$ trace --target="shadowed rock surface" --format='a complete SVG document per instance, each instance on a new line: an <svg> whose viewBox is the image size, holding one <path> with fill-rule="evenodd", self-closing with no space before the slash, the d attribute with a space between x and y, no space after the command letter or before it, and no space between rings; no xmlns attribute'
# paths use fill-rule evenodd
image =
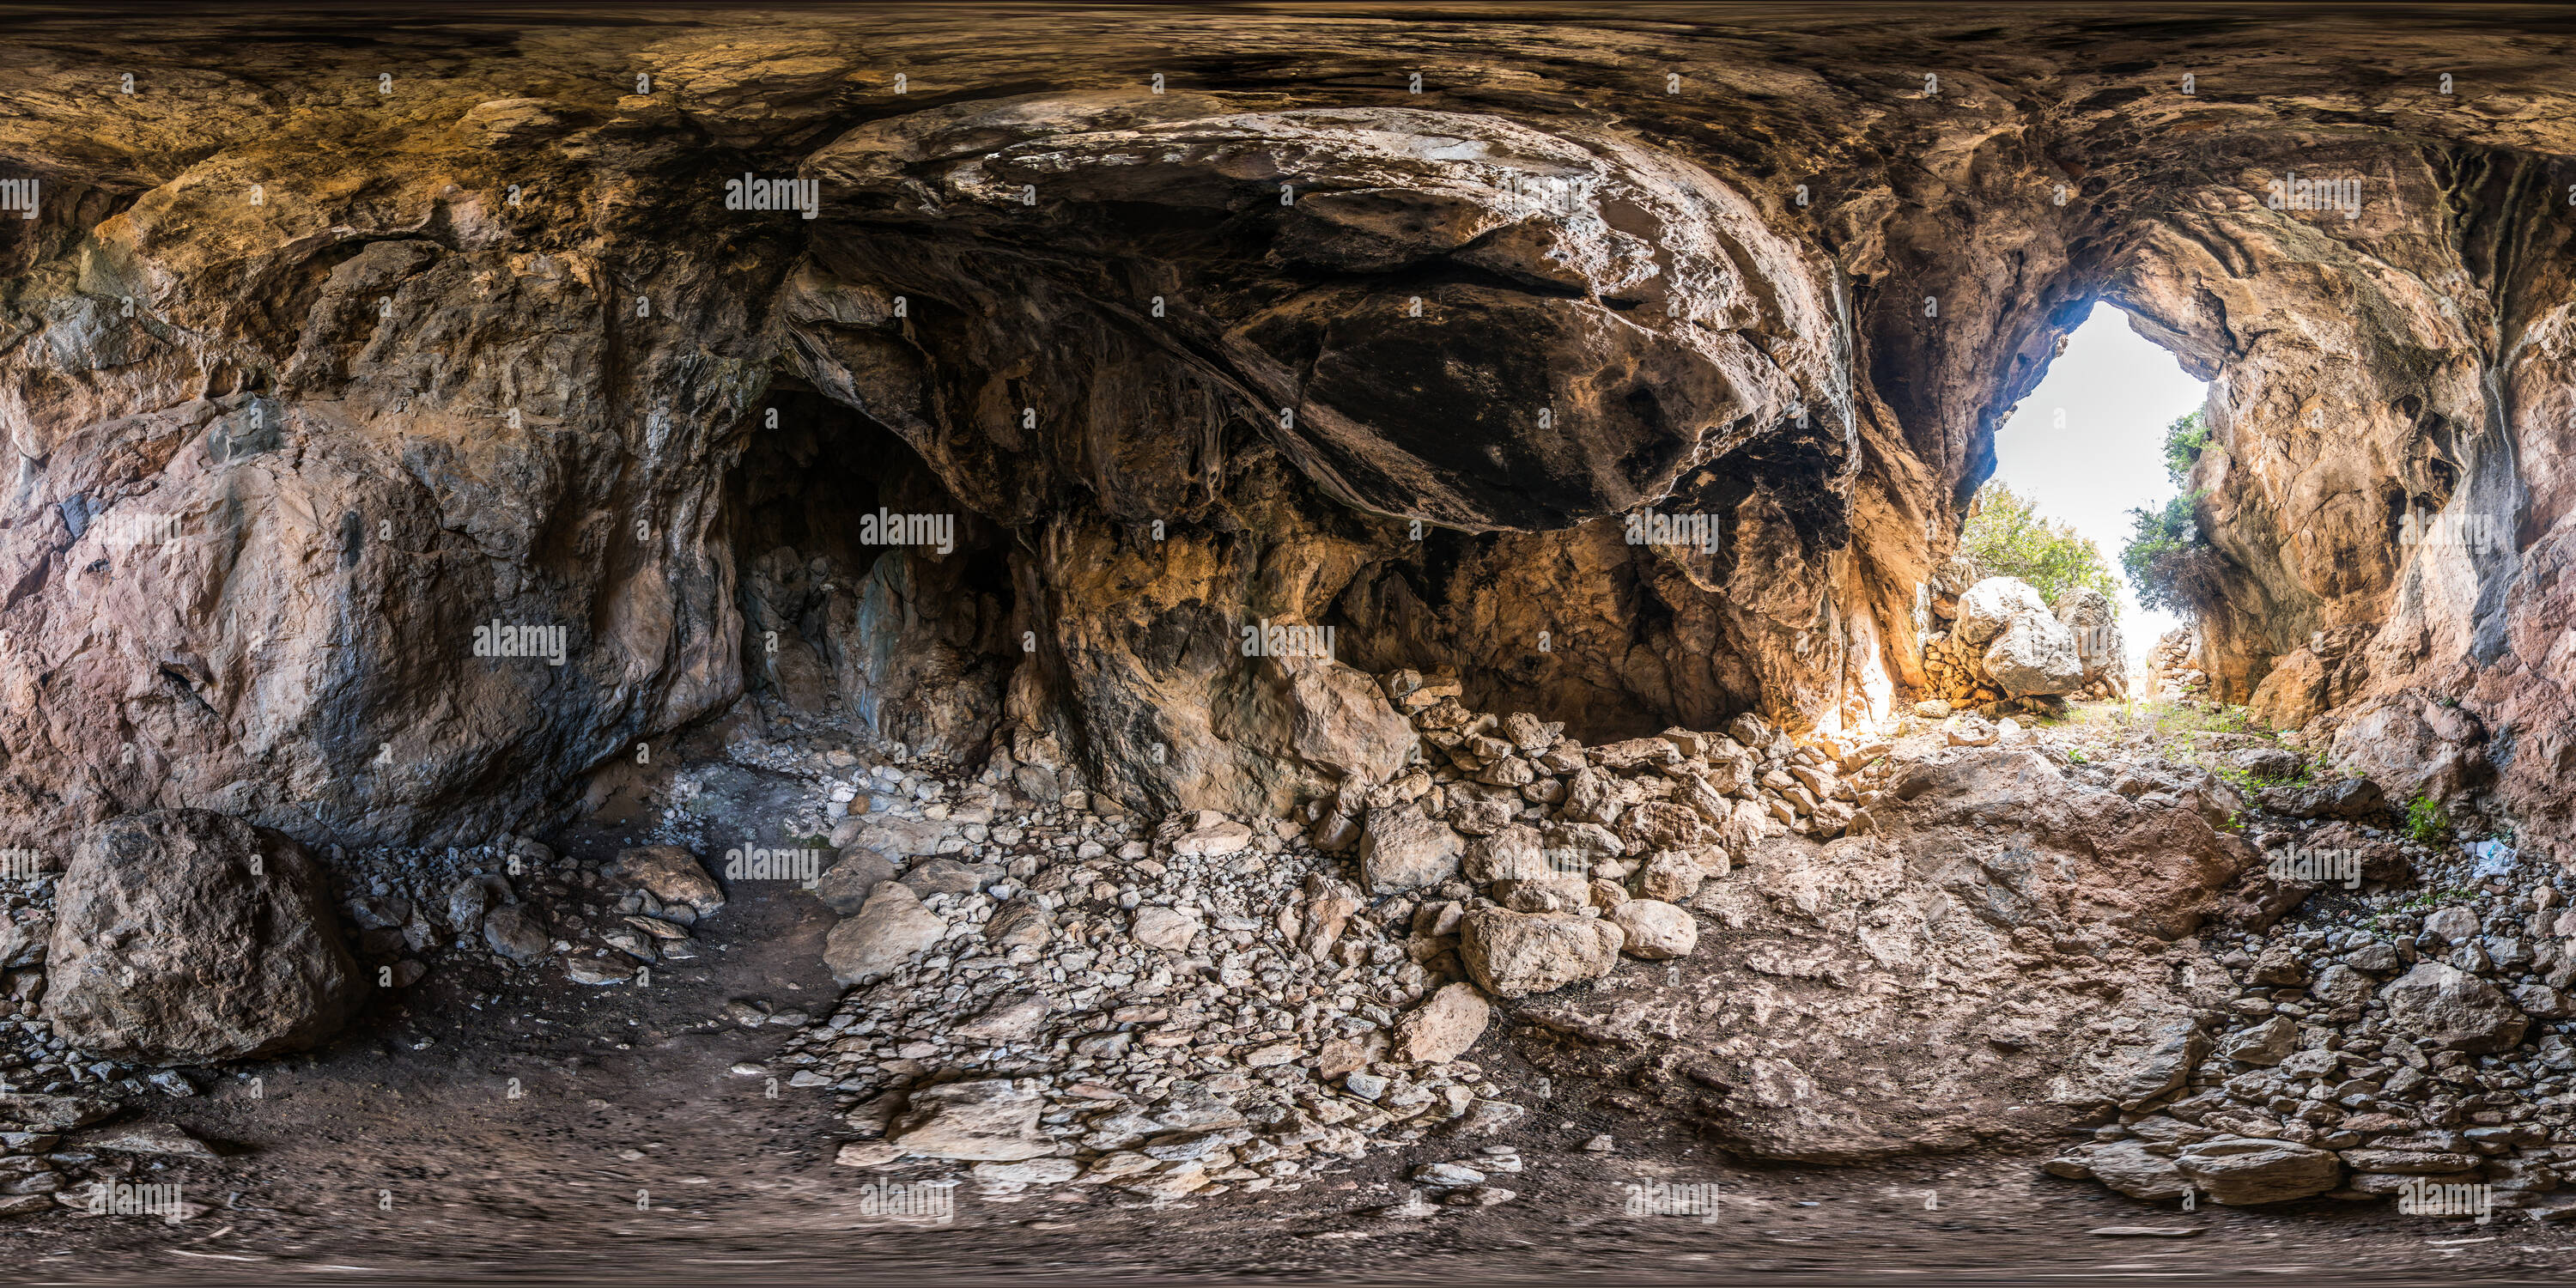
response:
<svg viewBox="0 0 2576 1288"><path fill-rule="evenodd" d="M765 14L743 22L668 10L616 27L574 13L455 18L404 37L423 64L379 93L372 29L316 13L249 47L196 19L110 61L137 70L134 96L69 92L91 46L60 18L21 29L0 143L47 187L38 219L0 229L12 329L0 423L24 464L5 545L10 820L30 830L164 804L213 805L312 841L456 840L548 816L572 776L755 688L858 711L892 738L971 753L1005 720L1049 730L1106 793L1156 808L1282 808L1346 765L1279 758L1323 696L1229 665L1240 628L1268 621L1338 627L1337 658L1371 670L1455 662L1472 695L1605 737L1761 709L1799 728L1841 729L1923 682L1915 607L1990 461L1990 432L2093 298L2113 300L2217 389L2196 474L2216 615L2201 640L2220 697L2253 696L2294 725L2365 696L2417 689L2457 704L2503 793L2539 833L2566 830L2564 555L2566 228L2544 182L2568 117L2547 17L2480 9L2430 32L2329 14L2041 15L2013 26L1672 9L1550 33L1472 20L1439 32L1364 12L1239 14L1148 37L1109 21ZM1626 543L1613 517L1644 507L1717 516L1715 548ZM819 183L816 210L728 210L724 184L745 174ZM859 545L827 515L948 515L936 542ZM476 626L565 631L554 657L473 652Z"/></svg>

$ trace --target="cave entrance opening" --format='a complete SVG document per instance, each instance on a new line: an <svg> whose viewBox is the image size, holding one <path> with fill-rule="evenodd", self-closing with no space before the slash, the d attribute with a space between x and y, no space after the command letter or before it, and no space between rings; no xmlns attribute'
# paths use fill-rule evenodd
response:
<svg viewBox="0 0 2576 1288"><path fill-rule="evenodd" d="M1979 495L1985 505L2023 505L2093 544L2112 589L2130 666L2135 668L2163 634L2188 623L2167 609L2142 606L2138 587L2123 573L2120 554L2136 533L2135 510L2161 514L2182 489L2168 465L2168 438L2186 441L2196 432L2209 386L2183 370L2175 356L2130 328L2128 315L2113 304L2098 301L2066 340L2041 381L1998 428L1993 443L1995 469ZM1988 542L2001 542L1999 516L1990 514L1986 523L1971 522L1971 531Z"/></svg>
<svg viewBox="0 0 2576 1288"><path fill-rule="evenodd" d="M725 517L743 633L743 687L785 718L862 727L911 751L955 758L979 752L998 721L1008 674L1021 653L1010 631L1013 591L1006 535L957 500L908 442L859 412L782 380L750 415L741 456L727 477Z"/></svg>

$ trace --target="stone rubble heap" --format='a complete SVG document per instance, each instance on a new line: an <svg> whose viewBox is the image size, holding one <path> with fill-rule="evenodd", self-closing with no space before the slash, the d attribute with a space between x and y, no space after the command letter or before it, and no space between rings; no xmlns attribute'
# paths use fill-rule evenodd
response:
<svg viewBox="0 0 2576 1288"><path fill-rule="evenodd" d="M2188 1192L2229 1205L2313 1197L2376 1201L2421 1183L2491 1186L2496 1208L2524 1208L2553 1221L2576 1213L2547 1196L2576 1180L2576 943L2567 890L2497 842L2432 850L2363 823L2326 817L2344 809L2338 793L2273 788L2253 820L2255 838L2284 870L2257 879L2259 916L2208 938L2235 994L2225 1010L2172 1030L2120 1113L2047 1169L2151 1200L2179 1200ZM2287 807L2310 817L2282 819L2271 807ZM2340 887L2357 878L2370 885L2349 895Z"/></svg>
<svg viewBox="0 0 2576 1288"><path fill-rule="evenodd" d="M1922 659L1929 680L1927 696L1960 707L1980 707L2031 699L2114 698L2126 695L2124 650L2110 603L2095 590L2074 591L2054 613L2036 590L2016 577L1989 577L1967 586L1954 600L1934 599L1928 604L1932 628L1925 632Z"/></svg>
<svg viewBox="0 0 2576 1288"><path fill-rule="evenodd" d="M415 855L403 864L379 864L365 880L365 892L346 899L342 908L358 932L355 951L378 979L400 988L416 984L438 961L485 955L504 968L536 969L560 958L569 981L587 986L629 983L638 969L698 956L691 927L724 905L722 889L682 846L660 845L625 850L610 862L566 860L533 839L505 836L486 846Z"/></svg>
<svg viewBox="0 0 2576 1288"><path fill-rule="evenodd" d="M1725 735L1680 731L1590 748L1522 712L1498 717L1465 709L1456 677L1399 671L1380 678L1383 693L1419 730L1427 757L1384 784L1354 784L1290 819L1252 825L1211 811L1169 818L1149 834L1118 814L1093 814L1045 739L1024 737L962 790L887 775L833 837L842 848L815 894L844 918L827 937L827 962L850 991L835 1014L792 1038L780 1060L794 1086L835 1088L853 1099L844 1164L882 1168L922 1159L966 1162L985 1195L1006 1198L1035 1185L1107 1185L1149 1201L1293 1185L1338 1161L1433 1134L1485 1135L1523 1115L1466 1055L1487 1030L1495 1005L1610 974L1622 959L1687 957L1698 942L1691 895L1770 834L1841 835L1860 799L1840 774L1885 751L1884 745L1800 747L1756 717L1740 717ZM1510 1197L1499 1187L1458 1184L1443 1201L1467 1207Z"/></svg>
<svg viewBox="0 0 2576 1288"><path fill-rule="evenodd" d="M0 1093L0 1218L31 1215L60 1207L87 1212L98 1184L149 1183L169 1166L216 1158L215 1148L172 1123L144 1120L116 1121L132 1107L98 1094ZM210 1210L205 1203L183 1202L161 1216L187 1221ZM164 1072L153 1079L167 1090L177 1075ZM195 1095L194 1087L173 1094Z"/></svg>
<svg viewBox="0 0 2576 1288"><path fill-rule="evenodd" d="M2147 656L2148 686L2155 696L2164 700L2206 699L2209 693L2209 679L2198 662L2199 646L2195 628L2185 625L2162 635Z"/></svg>

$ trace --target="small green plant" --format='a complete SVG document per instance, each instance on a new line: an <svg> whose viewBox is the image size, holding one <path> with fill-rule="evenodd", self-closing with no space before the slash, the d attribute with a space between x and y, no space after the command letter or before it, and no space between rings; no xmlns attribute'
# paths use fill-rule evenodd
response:
<svg viewBox="0 0 2576 1288"><path fill-rule="evenodd" d="M2266 735L2270 732L2257 721L2248 707L2202 703L2186 699L2178 701L2155 701L2135 706L2133 715L2159 741L2178 739L2197 734L2209 733Z"/></svg>
<svg viewBox="0 0 2576 1288"><path fill-rule="evenodd" d="M2453 822L2439 802L2428 796L2418 796L2408 806L2403 831L2411 840L2428 847L2438 847L2448 844L2453 838Z"/></svg>

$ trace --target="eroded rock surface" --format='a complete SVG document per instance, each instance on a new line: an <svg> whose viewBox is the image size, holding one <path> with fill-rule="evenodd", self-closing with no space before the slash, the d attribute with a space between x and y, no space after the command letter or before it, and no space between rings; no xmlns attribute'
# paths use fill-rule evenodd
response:
<svg viewBox="0 0 2576 1288"><path fill-rule="evenodd" d="M99 828L80 848L63 877L47 975L47 1012L66 1039L86 1048L156 1064L203 1063L301 1050L334 1034L347 1018L363 988L340 936L319 868L294 840L209 811L172 809L120 819Z"/></svg>
<svg viewBox="0 0 2576 1288"><path fill-rule="evenodd" d="M2564 222L2505 192L2561 154L2559 88L2501 29L2448 32L2445 59L2488 69L2435 114L2324 68L2386 64L2371 35L2290 14L2233 48L2226 95L2174 94L2194 56L2159 38L2046 17L2001 35L1933 17L1879 27L1775 15L1761 44L1678 26L1657 50L1675 91L1640 96L1623 42L1550 36L1552 98L1520 89L1527 32L1472 20L1437 37L1352 17L1229 16L1197 33L1192 78L1142 94L1169 50L1146 36L1009 18L972 26L979 91L894 97L888 66L938 80L959 26L806 14L744 34L670 16L554 33L424 31L460 54L440 80L352 104L335 90L378 71L320 15L262 49L298 68L278 91L215 29L174 23L163 56L203 71L109 100L70 88L85 57L45 23L21 31L23 100L0 138L46 184L36 217L5 228L9 327L0 428L28 467L9 532L6 825L34 839L155 805L212 805L317 843L468 839L550 816L577 774L756 688L941 754L981 754L1020 714L1058 749L1031 763L1141 806L1275 813L1343 780L1392 777L1402 736L1357 675L1452 662L1479 694L1604 740L1760 710L1796 729L1855 729L1924 685L1958 507L1989 467L1991 432L2092 298L2111 299L2222 391L2194 475L2216 609L2200 650L2215 691L2304 723L2352 701L2414 691L2474 715L2494 756L2383 784L2395 793L2481 780L2554 837L2569 767L2563 442ZM742 157L817 185L813 211L726 209ZM1925 94L1917 53L1961 35L2035 73L1960 67ZM1244 631L1333 628L1330 658L1243 657ZM599 64L662 70L651 94L611 77L545 78L576 47ZM2291 172L2332 181L2327 208L2268 199ZM884 542L826 520L855 511L905 524ZM131 723L131 740L49 737Z"/></svg>

